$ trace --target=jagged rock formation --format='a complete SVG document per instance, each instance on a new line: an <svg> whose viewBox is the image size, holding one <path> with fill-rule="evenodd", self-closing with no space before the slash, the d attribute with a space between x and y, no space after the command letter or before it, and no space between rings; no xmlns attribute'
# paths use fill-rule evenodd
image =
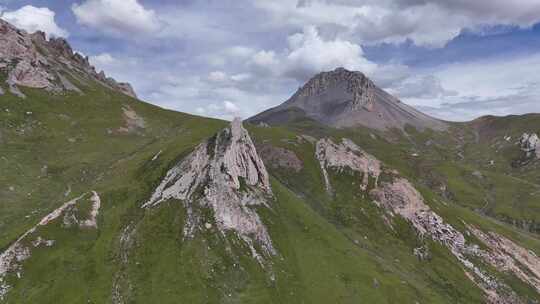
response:
<svg viewBox="0 0 540 304"><path fill-rule="evenodd" d="M138 98L134 89L129 83L125 82L117 82L115 86L122 92L125 94L134 98ZM111 79L113 78L108 78Z"/></svg>
<svg viewBox="0 0 540 304"><path fill-rule="evenodd" d="M326 189L328 193L332 193L332 188L327 169L334 169L341 173L346 167L363 175L360 186L361 190L367 190L371 177L374 181L374 186L377 186L379 176L382 169L381 163L374 157L364 151L349 139L342 139L341 144L335 144L331 139L320 139L316 145L316 157L319 161L325 182Z"/></svg>
<svg viewBox="0 0 540 304"><path fill-rule="evenodd" d="M156 206L169 199L177 199L183 201L187 210L187 220L184 229L184 236L188 238L193 237L197 230L206 228L198 209L203 208L210 208L213 212L214 219L205 219L209 227L214 227L209 221L215 221L218 230L224 235L228 231L234 232L250 247L252 255L262 263L263 257L255 248L255 243L263 249L262 255L274 255L276 252L266 228L254 208L258 206L269 206L272 199L272 193L266 168L258 155L254 145L248 133L243 127L240 120L235 119L230 127L226 128L207 141L201 144L187 157L171 169L143 207L148 208Z"/></svg>
<svg viewBox="0 0 540 304"><path fill-rule="evenodd" d="M343 128L361 125L374 129L383 130L394 128L402 129L407 125L422 129L429 128L439 130L443 130L448 127L445 123L422 113L405 104L376 86L373 82L360 72L349 71L341 67L333 71L321 73L315 76L302 87L288 100L279 106L261 113L248 120L254 123L282 124L298 118L305 117L312 119L333 127Z"/></svg>
<svg viewBox="0 0 540 304"><path fill-rule="evenodd" d="M512 241L496 233L492 232L486 233L475 227L469 225L468 230L488 247L491 251L476 251L484 260L497 269L515 274L518 278L532 286L540 293L540 259L535 253L516 244Z"/></svg>
<svg viewBox="0 0 540 304"><path fill-rule="evenodd" d="M64 215L63 223L65 224L67 218L76 217L72 209L76 206L78 202L89 194L84 194L65 203L41 219L39 223L34 226L23 234L0 255L0 301L2 301L11 288L7 281L8 275L14 275L19 279L22 275L22 263L31 257L32 248L43 246L50 247L55 244L55 240L46 240L39 236L39 228L47 225ZM77 221L81 228L97 228L97 214L98 216L101 201L97 192L93 191L90 199L93 205L88 219Z"/></svg>
<svg viewBox="0 0 540 304"><path fill-rule="evenodd" d="M540 158L540 139L536 133L530 133L532 134L524 133L520 139L520 146L522 150L526 153L526 157L529 157L534 155L535 157Z"/></svg>
<svg viewBox="0 0 540 304"><path fill-rule="evenodd" d="M514 273L518 278L538 289L538 280L534 271L538 271L538 265L532 266L527 265L529 271L533 271L533 275L525 275L515 264L510 261L509 257L497 251L492 252L481 249L478 245L467 243L463 234L452 226L444 222L443 218L434 212L424 201L422 196L408 180L396 176L392 182L385 182L378 188L372 190L370 194L377 204L389 212L393 216L398 215L409 221L421 237L429 237L447 247L450 251L464 266L467 276L485 292L488 303L523 303L514 291L481 268L473 263L471 258L480 258L493 266L499 271L508 271ZM492 245L484 241L491 249L496 250ZM514 244L521 249L520 253L526 250ZM476 235L478 231L473 231Z"/></svg>
<svg viewBox="0 0 540 304"><path fill-rule="evenodd" d="M126 83L118 83L113 79L105 76L103 72L97 73L94 67L90 65L88 58L76 53L64 38L51 38L47 40L45 33L39 31L31 34L19 29L0 18L0 74L4 76L8 90L13 94L25 98L19 87L25 87L43 89L54 92L69 91L81 92L81 88L73 84L69 79L74 79L83 84L87 84L91 81L96 81L110 88L136 98L135 94L131 86Z"/></svg>

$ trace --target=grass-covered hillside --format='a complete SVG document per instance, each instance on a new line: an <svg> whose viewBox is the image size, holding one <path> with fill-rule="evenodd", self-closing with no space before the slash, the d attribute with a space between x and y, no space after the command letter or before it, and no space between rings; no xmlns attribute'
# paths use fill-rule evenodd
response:
<svg viewBox="0 0 540 304"><path fill-rule="evenodd" d="M101 199L96 229L67 225L65 215L39 227L30 236L54 241L53 246L30 245L31 255L19 263L20 268L4 277L10 288L4 299L4 303L146 303L152 301L169 303L484 303L485 293L468 279L463 268L446 247L427 238L422 240L405 220L395 219L391 229L385 222L383 210L373 204L366 192L357 189L358 179L354 172L331 173L334 195L326 193L320 166L315 157L315 140L322 138L348 138L414 182L432 208L458 229L465 231L465 222L506 236L538 253L540 245L535 236L496 221L475 209L474 194L487 192L492 188L464 181L463 172L482 170L486 182L509 176L488 167L476 167L476 160L460 161L453 151L444 147L455 139L434 133L410 132L407 138L398 133L385 134L364 129L336 130L309 123L274 128L247 126L259 150L278 147L294 153L300 162L293 169L262 153L269 173L274 197L270 208L259 208L259 213L268 230L278 254L265 267L253 259L244 243L232 234L223 235L209 228L188 241L181 236L187 212L180 201L170 200L150 210L140 208L168 170L204 140L223 128L228 123L164 110L97 85L87 87L83 93L52 94L38 90L25 89L26 100L7 94L1 97L1 198L1 247L6 249L24 232L38 223L42 217L70 200L86 194L77 204L74 217L86 217L91 208L90 191L96 191ZM536 291L510 273L499 272L485 265L485 270L497 276L524 299L539 299ZM419 259L412 251L420 246L429 246L429 258ZM432 181L439 181L448 188L444 191ZM500 208L506 207L501 199Z"/></svg>

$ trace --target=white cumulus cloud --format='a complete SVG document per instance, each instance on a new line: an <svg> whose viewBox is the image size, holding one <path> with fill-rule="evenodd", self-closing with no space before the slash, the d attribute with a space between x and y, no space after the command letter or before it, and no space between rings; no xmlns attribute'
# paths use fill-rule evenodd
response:
<svg viewBox="0 0 540 304"><path fill-rule="evenodd" d="M242 117L246 115L240 108L237 104L231 101L226 100L219 104L212 103L206 106L202 107L197 107L195 110L196 113L200 115L209 116L229 120L231 120L237 117Z"/></svg>
<svg viewBox="0 0 540 304"><path fill-rule="evenodd" d="M26 5L15 11L1 11L0 14L1 18L11 23L17 27L25 30L28 32L32 33L38 30L44 31L49 35L60 37L66 37L70 34L66 30L60 27L55 21L55 12L46 7L39 8L30 5Z"/></svg>
<svg viewBox="0 0 540 304"><path fill-rule="evenodd" d="M303 0L296 1L288 0L254 0L255 6L269 13L272 19L271 25L278 28L286 26L299 27L310 25L332 28L338 28L338 35L345 37L352 37L364 43L399 43L410 40L419 45L431 47L442 47L466 29L482 32L486 27L501 25L529 27L540 21L540 2L536 0L402 0Z"/></svg>
<svg viewBox="0 0 540 304"><path fill-rule="evenodd" d="M270 69L274 67L278 64L278 62L276 58L276 53L273 51L267 51L263 50L256 53L252 56L252 62L259 66Z"/></svg>
<svg viewBox="0 0 540 304"><path fill-rule="evenodd" d="M305 28L303 32L295 34L289 37L289 43L290 51L286 57L287 66L286 74L298 79L303 80L319 72L326 70L331 70L337 67L343 67L348 69L361 71L368 74L374 71L377 66L365 58L361 46L357 44L341 39L325 40L321 37L315 27L311 26Z"/></svg>
<svg viewBox="0 0 540 304"><path fill-rule="evenodd" d="M155 12L142 6L137 0L86 0L80 4L76 3L72 5L72 10L80 24L114 35L132 37L128 35L144 34L148 34L156 32L161 28L160 22Z"/></svg>

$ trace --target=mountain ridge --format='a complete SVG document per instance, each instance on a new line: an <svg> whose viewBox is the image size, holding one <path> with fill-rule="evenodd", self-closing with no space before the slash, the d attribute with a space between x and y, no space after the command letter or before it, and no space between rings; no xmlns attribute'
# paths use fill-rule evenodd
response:
<svg viewBox="0 0 540 304"><path fill-rule="evenodd" d="M48 41L46 34L40 31L30 34L17 28L0 18L0 71L4 74L1 79L8 87L8 91L21 98L25 97L18 86L48 90L57 93L68 91L82 93L81 89L74 84L74 80L85 85L92 81L96 81L105 86L137 99L135 92L129 83L119 82L108 76L102 71L98 73L90 63L88 58L73 50L69 43L62 37L51 37Z"/></svg>

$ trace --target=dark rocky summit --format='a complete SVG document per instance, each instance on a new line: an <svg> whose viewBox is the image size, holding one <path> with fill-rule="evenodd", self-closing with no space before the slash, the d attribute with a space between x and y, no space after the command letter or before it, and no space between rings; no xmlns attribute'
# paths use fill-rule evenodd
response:
<svg viewBox="0 0 540 304"><path fill-rule="evenodd" d="M362 73L355 71L349 71L343 68L339 68L333 71L320 73L312 78L289 99L285 103L261 113L248 120L255 123L282 124L297 118L306 117L330 126L340 128L352 127L360 125L375 129L382 130L394 128L403 129L407 124L420 129L429 128L439 130L445 130L447 125L443 122L420 112L402 102L376 86L373 82Z"/></svg>

